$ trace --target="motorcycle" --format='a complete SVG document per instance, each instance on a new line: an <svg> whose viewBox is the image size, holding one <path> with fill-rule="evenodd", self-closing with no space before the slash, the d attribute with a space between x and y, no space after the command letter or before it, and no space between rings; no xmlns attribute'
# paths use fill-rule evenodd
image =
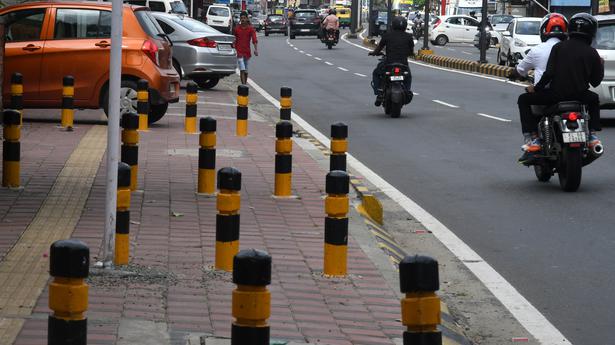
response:
<svg viewBox="0 0 615 345"><path fill-rule="evenodd" d="M413 97L413 93L409 90L406 89L405 82L407 78L411 78L409 67L404 64L393 63L384 65L384 72L381 83L382 91L382 105L385 110L385 114L395 118L399 117L403 106L410 103ZM385 57L383 54L379 54L383 57L379 60L384 63Z"/></svg>
<svg viewBox="0 0 615 345"><path fill-rule="evenodd" d="M537 179L542 182L547 182L557 172L560 186L564 191L573 192L579 188L582 175L582 167L591 163L604 153L604 148L600 143L590 148L588 144L589 136L589 116L584 105L575 101L566 101L546 108L532 107L534 114L542 117L539 123L539 134L542 141L541 150L533 155L532 159L523 165L533 166Z"/></svg>
<svg viewBox="0 0 615 345"><path fill-rule="evenodd" d="M420 37L422 37L424 30L424 22L421 20L422 21L418 21L412 26L413 36L418 39Z"/></svg>
<svg viewBox="0 0 615 345"><path fill-rule="evenodd" d="M330 29L325 31L321 39L322 44L323 43L330 49L338 43L337 33L336 30L334 30Z"/></svg>

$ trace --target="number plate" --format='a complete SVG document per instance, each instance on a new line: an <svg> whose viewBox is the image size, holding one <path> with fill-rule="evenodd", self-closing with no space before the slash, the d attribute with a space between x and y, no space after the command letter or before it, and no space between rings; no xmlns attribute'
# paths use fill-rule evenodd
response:
<svg viewBox="0 0 615 345"><path fill-rule="evenodd" d="M391 76L390 79L392 81L402 81L404 80L404 76Z"/></svg>
<svg viewBox="0 0 615 345"><path fill-rule="evenodd" d="M308 32L311 30L307 29L302 29L299 31L304 32Z"/></svg>
<svg viewBox="0 0 615 345"><path fill-rule="evenodd" d="M584 132L573 132L571 133L562 133L564 143L581 143L586 142L586 136Z"/></svg>
<svg viewBox="0 0 615 345"><path fill-rule="evenodd" d="M229 44L218 44L218 50L221 51L231 51L232 49L231 45Z"/></svg>

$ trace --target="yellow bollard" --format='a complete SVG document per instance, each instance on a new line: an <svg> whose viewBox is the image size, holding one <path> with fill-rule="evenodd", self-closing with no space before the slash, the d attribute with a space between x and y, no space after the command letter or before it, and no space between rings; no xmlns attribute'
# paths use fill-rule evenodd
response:
<svg viewBox="0 0 615 345"><path fill-rule="evenodd" d="M237 99L237 110L236 131L236 135L242 137L248 135L248 114L249 94L249 90L248 86L244 85L239 85L237 90L238 94Z"/></svg>
<svg viewBox="0 0 615 345"><path fill-rule="evenodd" d="M275 146L276 150L275 161L275 174L274 195L277 197L287 197L291 196L292 180L292 124L288 121L281 121L276 124L276 142Z"/></svg>
<svg viewBox="0 0 615 345"><path fill-rule="evenodd" d="M200 119L200 125L199 125L201 133L199 139L200 146L199 153L198 190L198 193L209 194L215 194L215 174L216 152L215 146L216 144L216 128L217 124L216 120L210 117Z"/></svg>
<svg viewBox="0 0 615 345"><path fill-rule="evenodd" d="M399 263L400 284L401 292L405 294L405 298L402 298L401 303L402 324L408 328L403 334L403 345L412 345L416 344L429 345L442 345L442 339L441 333L437 328L441 322L440 309L440 299L435 293L439 288L439 282L438 265L437 261L429 257L416 255L406 257Z"/></svg>
<svg viewBox="0 0 615 345"><path fill-rule="evenodd" d="M139 134L137 130L139 123L139 117L135 114L127 113L122 116L121 123L123 128L122 132L121 161L129 165L131 170L131 175L130 190L132 191L136 190L138 182L138 150Z"/></svg>
<svg viewBox="0 0 615 345"><path fill-rule="evenodd" d="M148 81L144 79L140 79L137 83L137 105L138 121L138 130L143 132L147 132L149 127L148 123L149 105L149 88Z"/></svg>
<svg viewBox="0 0 615 345"><path fill-rule="evenodd" d="M129 236L130 216L129 207L130 209L131 195L130 187L131 179L131 170L128 164L121 162L118 165L117 203L116 216L115 243L114 265L126 265L129 263L130 251L130 240Z"/></svg>
<svg viewBox="0 0 615 345"><path fill-rule="evenodd" d="M349 210L349 201L348 197L349 189L349 175L344 171L335 170L328 173L326 177L326 190L327 196L325 200L325 212L327 215L325 219L324 267L322 272L327 276L347 276L347 253L348 221L347 214Z"/></svg>
<svg viewBox="0 0 615 345"><path fill-rule="evenodd" d="M185 128L185 132L189 134L193 134L197 133L196 121L197 117L198 88L197 84L193 82L188 82L186 89L186 107Z"/></svg>
<svg viewBox="0 0 615 345"><path fill-rule="evenodd" d="M20 130L21 113L16 110L8 109L3 112L3 138L4 136L3 147L2 184L3 187L20 187L20 138L21 128Z"/></svg>
<svg viewBox="0 0 615 345"><path fill-rule="evenodd" d="M216 216L216 236L215 259L215 268L219 270L224 270L229 272L233 271L233 257L238 253L239 249L240 214L239 215L240 204L241 172L234 168L226 167L218 170L217 182L219 191L217 195L217 207L218 213Z"/></svg>
<svg viewBox="0 0 615 345"><path fill-rule="evenodd" d="M240 251L234 258L233 283L237 284L237 288L232 293L232 314L234 318L231 331L231 345L270 345L270 327L268 322L271 312L271 295L267 288L271 281L271 256L266 252L253 249Z"/></svg>
<svg viewBox="0 0 615 345"><path fill-rule="evenodd" d="M292 94L292 89L288 87L283 87L281 88L280 111L280 119L283 120L289 121L291 120Z"/></svg>
<svg viewBox="0 0 615 345"><path fill-rule="evenodd" d="M87 319L84 315L88 308L88 286L84 280L89 274L89 249L83 242L76 240L60 240L53 243L50 248L50 274L54 279L49 285L49 307L53 312L48 318L48 345L64 345L68 344L87 345Z"/></svg>
<svg viewBox="0 0 615 345"><path fill-rule="evenodd" d="M343 123L336 123L331 126L331 144L330 167L330 171L337 170L346 171L346 154L348 147L347 137L348 135L348 127Z"/></svg>
<svg viewBox="0 0 615 345"><path fill-rule="evenodd" d="M65 76L63 79L62 104L61 117L61 126L68 131L72 131L74 118L74 77L70 76Z"/></svg>
<svg viewBox="0 0 615 345"><path fill-rule="evenodd" d="M23 126L23 78L22 74L16 72L11 76L11 80L10 93L11 97L10 108L19 112L20 114L20 119L19 126Z"/></svg>

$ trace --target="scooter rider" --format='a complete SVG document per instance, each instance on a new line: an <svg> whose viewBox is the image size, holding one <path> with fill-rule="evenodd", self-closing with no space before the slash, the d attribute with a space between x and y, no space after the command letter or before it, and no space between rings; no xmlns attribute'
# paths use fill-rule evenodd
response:
<svg viewBox="0 0 615 345"><path fill-rule="evenodd" d="M562 15L558 13L552 13L547 15L542 19L540 27L540 36L543 43L532 48L524 59L521 59L519 63L508 78L512 79L527 78L529 70L534 70L534 84L538 83L546 69L549 56L554 45L562 41L567 39L568 25L568 20ZM530 153L540 151L540 145L537 130L537 126L539 119L530 112L524 110L530 103L532 97L532 93L526 92L519 96L518 101L520 116L520 121L522 125L522 132L524 136L524 144L522 147L524 154L520 161L525 161Z"/></svg>
<svg viewBox="0 0 615 345"><path fill-rule="evenodd" d="M380 86L382 82L382 78L386 64L396 63L408 65L408 56L414 56L414 45L413 36L405 31L407 26L407 21L405 17L401 16L397 16L392 19L392 30L385 33L382 37L376 49L367 55L379 55L386 46L386 59L378 64L373 73L372 85L374 93L377 97L375 103L376 107L382 105L382 91ZM412 98L411 85L411 73L405 80L405 86L410 100Z"/></svg>
<svg viewBox="0 0 615 345"><path fill-rule="evenodd" d="M328 14L323 20L321 24L322 31L322 35L321 37L325 38L328 30L335 30L336 36L336 41L339 40L339 20L336 15L336 11L335 8L331 8L333 9L330 9Z"/></svg>

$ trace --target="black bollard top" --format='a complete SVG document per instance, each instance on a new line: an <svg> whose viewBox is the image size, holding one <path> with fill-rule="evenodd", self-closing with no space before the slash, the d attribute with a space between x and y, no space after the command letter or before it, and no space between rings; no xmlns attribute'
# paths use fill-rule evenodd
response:
<svg viewBox="0 0 615 345"><path fill-rule="evenodd" d="M400 283L400 289L402 293L419 292L429 292L439 290L439 283L438 262L432 257L415 255L413 256L407 256L399 263Z"/></svg>
<svg viewBox="0 0 615 345"><path fill-rule="evenodd" d="M199 127L201 132L215 132L217 128L217 122L214 118L207 116L209 117L201 118L200 120Z"/></svg>
<svg viewBox="0 0 615 345"><path fill-rule="evenodd" d="M224 167L219 170L217 174L217 185L218 189L223 189L228 190L237 191L241 190L241 173L238 169L230 167Z"/></svg>
<svg viewBox="0 0 615 345"><path fill-rule="evenodd" d="M123 187L125 188L130 187L131 181L131 168L128 164L123 162L119 162L118 165L118 182L117 184L118 188Z"/></svg>
<svg viewBox="0 0 615 345"><path fill-rule="evenodd" d="M245 85L239 85L237 89L237 92L239 96L248 96L249 94L249 87Z"/></svg>
<svg viewBox="0 0 615 345"><path fill-rule="evenodd" d="M74 77L69 75L63 77L63 86L74 86Z"/></svg>
<svg viewBox="0 0 615 345"><path fill-rule="evenodd" d="M349 194L349 185L350 179L348 173L344 171L338 170L333 170L326 175L326 194Z"/></svg>
<svg viewBox="0 0 615 345"><path fill-rule="evenodd" d="M11 83L14 84L22 84L23 82L23 75L20 73L16 72L12 74L11 79Z"/></svg>
<svg viewBox="0 0 615 345"><path fill-rule="evenodd" d="M89 249L86 244L78 240L68 239L70 240L58 240L53 243L50 248L50 275L54 277L75 278L84 278L88 277L89 269Z"/></svg>
<svg viewBox="0 0 615 345"><path fill-rule="evenodd" d="M331 138L340 139L346 139L348 136L348 126L343 123L339 122L331 125Z"/></svg>
<svg viewBox="0 0 615 345"><path fill-rule="evenodd" d="M137 90L140 91L147 91L149 87L148 81L144 79L139 79L137 83Z"/></svg>
<svg viewBox="0 0 615 345"><path fill-rule="evenodd" d="M271 257L267 252L254 249L245 249L236 254L233 259L233 283L240 285L261 286L269 285L271 282L271 267L272 261Z"/></svg>
<svg viewBox="0 0 615 345"><path fill-rule="evenodd" d="M20 125L21 121L21 116L19 111L11 109L5 109L3 113L3 123L5 126L16 125Z"/></svg>
<svg viewBox="0 0 615 345"><path fill-rule="evenodd" d="M292 89L288 87L282 87L281 90L281 97L292 97Z"/></svg>
<svg viewBox="0 0 615 345"><path fill-rule="evenodd" d="M139 116L135 113L126 113L122 115L121 124L124 129L135 130L137 130L139 126Z"/></svg>
<svg viewBox="0 0 615 345"><path fill-rule="evenodd" d="M278 122L276 125L276 138L288 138L292 137L292 135L293 127L291 122L285 120Z"/></svg>
<svg viewBox="0 0 615 345"><path fill-rule="evenodd" d="M198 92L198 86L194 81L193 83L192 81L187 83L186 90L187 93L191 93L193 94Z"/></svg>

